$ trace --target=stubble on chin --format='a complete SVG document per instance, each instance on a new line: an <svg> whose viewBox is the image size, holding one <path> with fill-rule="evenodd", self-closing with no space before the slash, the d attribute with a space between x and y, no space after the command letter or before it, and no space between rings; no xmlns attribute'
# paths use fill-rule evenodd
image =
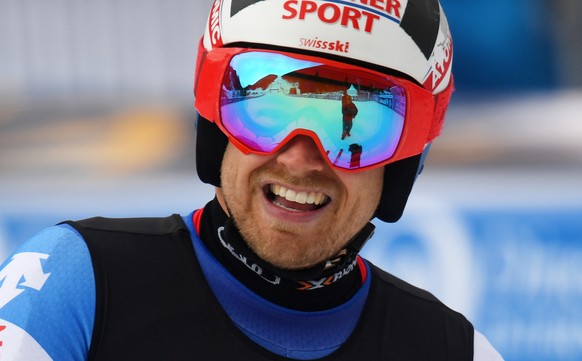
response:
<svg viewBox="0 0 582 361"><path fill-rule="evenodd" d="M251 249L264 260L278 267L286 269L297 269L310 267L331 257L343 247L347 241L345 233L335 231L331 219L323 223L321 228L308 233L304 225L287 222L273 218L261 217L260 203L264 197L262 185L277 179L284 184L291 184L299 188L309 189L313 188L331 190L331 194L340 194L340 188L337 183L332 180L323 178L320 174L313 174L299 178L287 176L283 171L257 169L250 174L249 183L248 199L242 200L241 194L236 193L243 191L232 188L225 190L225 198L230 211L241 234Z"/></svg>
<svg viewBox="0 0 582 361"><path fill-rule="evenodd" d="M259 220L255 218L261 213L254 209L255 205L250 205L246 212L240 212L232 211L237 227L248 245L260 258L280 268L287 269L297 269L310 267L334 255L334 254L342 248L334 245L342 235L332 233L332 229L321 229L315 232L306 233L305 226L277 220L272 218L268 219L263 218Z"/></svg>
<svg viewBox="0 0 582 361"><path fill-rule="evenodd" d="M326 237L321 234L314 238L308 238L300 233L300 227L291 226L275 222L266 227L257 227L254 223L238 226L242 235L251 249L264 260L280 268L287 269L297 269L310 267L334 255L339 249L336 250L331 240L337 240L337 237Z"/></svg>

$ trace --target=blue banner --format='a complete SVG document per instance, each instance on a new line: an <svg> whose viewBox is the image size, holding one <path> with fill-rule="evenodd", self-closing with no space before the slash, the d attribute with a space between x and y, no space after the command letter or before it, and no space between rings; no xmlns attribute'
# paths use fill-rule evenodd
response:
<svg viewBox="0 0 582 361"><path fill-rule="evenodd" d="M501 207L482 210L470 209L427 209L417 212L410 212L397 224L378 224L377 233L364 250L364 255L383 268L414 284L430 291L451 307L464 313L508 361L573 361L582 359L582 207L570 209L505 209Z"/></svg>
<svg viewBox="0 0 582 361"><path fill-rule="evenodd" d="M573 361L582 359L582 205L505 207L501 205L491 205L479 208L465 203L454 206L448 202L419 204L412 201L402 219L393 225L376 222L376 233L364 248L363 255L377 265L413 284L428 290L451 307L466 315L508 361ZM36 213L11 213L7 208L0 212L0 249L4 258L20 244L41 229L72 216L63 213L40 210ZM75 214L73 218L92 216L86 209ZM123 210L112 216L133 216L129 210ZM170 214L169 209L156 212L149 215L162 215ZM202 200L188 201L200 205L204 204ZM139 214L148 213L143 208Z"/></svg>

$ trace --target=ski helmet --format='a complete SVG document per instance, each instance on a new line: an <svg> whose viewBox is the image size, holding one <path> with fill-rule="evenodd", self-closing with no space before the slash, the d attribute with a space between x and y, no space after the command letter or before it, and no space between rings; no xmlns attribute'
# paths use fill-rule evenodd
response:
<svg viewBox="0 0 582 361"><path fill-rule="evenodd" d="M385 171L383 191L375 217L387 222L395 222L400 218L415 180L421 170L432 141L440 134L453 87L452 70L453 45L447 19L438 0L329 1L323 0L214 0L205 30L199 45L194 89L196 110L198 114L196 157L198 175L202 181L220 187L220 170L228 139L223 129L217 126L214 114L209 110L217 100L209 97L206 84L220 82L224 74L210 72L205 66L212 54L226 48L265 49L287 53L304 54L358 66L405 80L431 95L429 101L423 100L430 122L416 125L414 117L410 117L408 127L400 137L421 137L420 146L405 157L383 164ZM406 106L415 101L412 97Z"/></svg>

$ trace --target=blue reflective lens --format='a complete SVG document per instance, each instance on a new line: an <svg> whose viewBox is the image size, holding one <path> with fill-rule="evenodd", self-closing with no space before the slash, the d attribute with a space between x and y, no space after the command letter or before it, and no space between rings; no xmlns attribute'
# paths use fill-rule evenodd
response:
<svg viewBox="0 0 582 361"><path fill-rule="evenodd" d="M352 169L376 164L388 159L394 154L402 134L406 102L405 89L386 77L357 69L345 69L322 63L304 60L277 53L263 52L247 52L234 56L223 79L220 110L222 123L228 132L252 151L270 152L277 148L291 133L299 129L310 131L316 134L331 164L341 168Z"/></svg>

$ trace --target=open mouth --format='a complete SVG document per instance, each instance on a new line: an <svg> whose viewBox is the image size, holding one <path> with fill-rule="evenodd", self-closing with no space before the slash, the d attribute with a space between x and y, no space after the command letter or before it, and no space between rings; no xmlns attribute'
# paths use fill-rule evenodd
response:
<svg viewBox="0 0 582 361"><path fill-rule="evenodd" d="M298 191L284 187L284 186L273 184L271 184L266 187L266 194L268 199L274 204L282 208L292 211L313 211L322 208L330 202L330 197L320 192L314 192Z"/></svg>

